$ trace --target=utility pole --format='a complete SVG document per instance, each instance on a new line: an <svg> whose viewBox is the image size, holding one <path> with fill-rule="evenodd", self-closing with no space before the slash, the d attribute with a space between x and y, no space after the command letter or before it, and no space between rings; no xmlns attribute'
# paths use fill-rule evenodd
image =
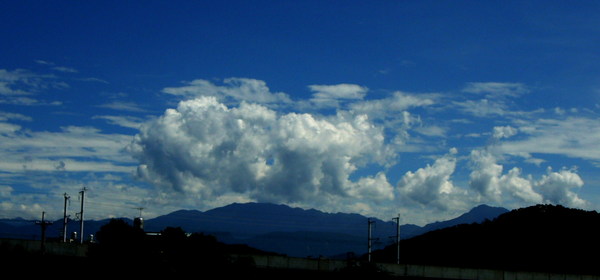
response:
<svg viewBox="0 0 600 280"><path fill-rule="evenodd" d="M372 237L372 229L371 231L372 226L370 226L376 222L374 221L372 221L369 217L368 220L368 260L369 264L371 261L372 243L373 238Z"/></svg>
<svg viewBox="0 0 600 280"><path fill-rule="evenodd" d="M83 244L84 240L83 227L84 229L84 201L86 188L85 187L79 192L81 196L81 212L79 213L80 215L80 244Z"/></svg>
<svg viewBox="0 0 600 280"><path fill-rule="evenodd" d="M396 239L397 249L397 264L400 264L400 215L399 213L398 217L392 219L396 221L397 225Z"/></svg>
<svg viewBox="0 0 600 280"><path fill-rule="evenodd" d="M41 249L42 253L45 253L45 248L46 234L46 230L47 226L52 224L52 222L45 221L45 212L42 212L42 220L36 222L36 225L40 225L41 227Z"/></svg>
<svg viewBox="0 0 600 280"><path fill-rule="evenodd" d="M63 227L63 242L66 243L67 241L67 225L69 216L67 214L67 207L68 201L70 198L67 193L64 193L64 208Z"/></svg>

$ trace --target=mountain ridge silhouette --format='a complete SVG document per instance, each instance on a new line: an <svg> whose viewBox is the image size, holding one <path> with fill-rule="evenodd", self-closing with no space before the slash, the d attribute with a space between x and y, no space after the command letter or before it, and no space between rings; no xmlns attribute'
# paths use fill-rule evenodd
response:
<svg viewBox="0 0 600 280"><path fill-rule="evenodd" d="M372 230L373 238L378 240L375 244L375 248L381 248L390 242L394 242L397 228L396 223L353 213L328 213L313 209L305 209L279 204L251 202L253 203L235 203L205 211L193 210L179 210L144 221L144 231L158 232L168 227L179 227L188 232L201 232L213 235L223 242L231 244L245 244L259 249L298 257L315 256L329 256L352 252L359 254L366 252L367 226L368 218L376 222ZM509 211L505 208L480 205L454 219L429 224L422 227L410 224L401 225L400 234L402 239L410 238L429 231L462 223L480 222ZM28 226L18 227L8 221L0 220L0 235L17 231L29 238L40 235L40 229L30 222ZM96 233L109 219L97 221L84 221L84 233ZM61 236L62 220L58 220L48 227L47 237ZM71 221L68 228L79 230L79 222ZM132 219L122 218L131 223ZM18 224L23 224L22 219Z"/></svg>

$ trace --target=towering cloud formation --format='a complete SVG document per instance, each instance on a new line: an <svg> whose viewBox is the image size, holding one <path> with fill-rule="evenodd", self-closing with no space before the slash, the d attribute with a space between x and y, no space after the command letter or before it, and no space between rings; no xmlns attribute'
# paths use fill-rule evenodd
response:
<svg viewBox="0 0 600 280"><path fill-rule="evenodd" d="M218 84L204 80L194 80L181 87L165 88L162 92L186 98L176 108L166 110L163 115L144 124L128 149L140 163L137 169L138 177L155 185L160 194L157 199L185 198L187 206L205 208L214 207L233 202L250 201L285 203L331 211L343 211L382 215L397 212L399 208L441 212L463 211L479 203L519 206L537 203L558 203L570 206L582 206L586 203L573 191L583 185L583 181L574 170L547 171L545 175L523 175L523 169L516 166L505 170L504 160L514 157L532 160L532 152L556 153L556 149L543 150L561 145L567 137L549 137L559 121L546 120L532 123L525 120L516 121L493 127L487 145L466 151L468 157L460 156L455 148L439 156L440 147L432 139L452 140L446 135L452 133L451 122L440 125L421 118L420 112L442 114L447 110L456 110L481 116L500 116L507 112L510 99L527 93L527 88L520 84L494 83L470 83L463 92L485 96L486 100L500 104L502 110L494 113L482 107L465 102L447 102L447 106L435 106L445 98L438 94L413 94L397 91L382 99L365 99L368 88L352 84L324 85L311 85L312 99L292 101L286 93L272 93L264 81L231 77ZM424 152L436 158L432 164L395 174L388 170L402 170L397 161L401 153ZM588 123L578 119L566 119L568 123ZM532 140L541 140L549 145L533 145ZM471 163L466 174L461 163ZM469 109L485 109L483 114ZM290 110L312 113L294 113ZM514 111L512 116L523 115ZM579 151L574 149L569 155Z"/></svg>
<svg viewBox="0 0 600 280"><path fill-rule="evenodd" d="M508 174L503 174L503 166L497 163L497 159L493 154L486 150L473 150L471 153L471 160L473 164L473 170L470 176L470 186L487 201L500 202L508 197L528 203L537 203L542 202L542 197L532 189L532 185L530 180L521 177L521 170L515 167L508 172Z"/></svg>
<svg viewBox="0 0 600 280"><path fill-rule="evenodd" d="M352 116L340 114L327 118L320 118L307 114L292 113L281 115L266 107L242 102L238 107L228 107L213 97L202 97L181 102L177 108L167 110L164 115L144 126L136 137L130 148L141 164L138 169L139 176L170 191L194 195L205 200L224 195L234 194L260 201L283 202L296 202L301 201L326 202L332 199L362 197L369 199L384 200L393 198L393 191L384 174L352 181L349 176L366 164L376 163L384 164L388 157L382 129L372 124L365 115Z"/></svg>
<svg viewBox="0 0 600 280"><path fill-rule="evenodd" d="M414 173L410 171L406 173L398 184L399 192L402 197L406 197L409 201L413 201L423 205L436 207L442 210L449 208L449 206L457 202L455 195L461 192L455 187L450 179L456 168L456 158L454 157L457 152L453 147L448 154L436 160L433 165L429 165L419 169Z"/></svg>
<svg viewBox="0 0 600 280"><path fill-rule="evenodd" d="M491 201L497 203L513 199L530 204L535 203L547 203L560 204L573 207L581 207L585 206L586 202L580 198L571 190L583 186L583 181L577 173L573 170L562 169L558 172L554 172L548 167L547 174L537 181L530 176L526 178L521 176L521 169L516 166L503 175L503 166L497 163L496 156L486 150L473 150L471 153L471 160L473 164L473 170L470 175L470 186L474 190L481 196L483 201Z"/></svg>
<svg viewBox="0 0 600 280"><path fill-rule="evenodd" d="M571 190L583 187L584 183L580 176L572 170L564 169L554 173L551 168L548 168L547 173L540 180L535 183L535 186L548 202L576 207L584 207L587 203Z"/></svg>

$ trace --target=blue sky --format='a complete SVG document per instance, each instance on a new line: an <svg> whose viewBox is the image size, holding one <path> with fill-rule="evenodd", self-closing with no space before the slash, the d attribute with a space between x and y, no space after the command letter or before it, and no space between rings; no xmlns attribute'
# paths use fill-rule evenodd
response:
<svg viewBox="0 0 600 280"><path fill-rule="evenodd" d="M86 186L87 216L95 219L137 215L141 206L147 218L183 208L205 210L235 202L255 201L280 203L332 212L355 212L388 220L401 212L404 221L419 224L453 217L481 203L514 208L545 202L586 209L600 209L600 153L596 144L600 142L600 52L600 4L588 1L431 1L23 1L3 2L0 14L5 27L0 30L0 143L0 216L38 218L43 210L56 219L62 216L63 193L71 195L70 213L75 216L78 192Z"/></svg>

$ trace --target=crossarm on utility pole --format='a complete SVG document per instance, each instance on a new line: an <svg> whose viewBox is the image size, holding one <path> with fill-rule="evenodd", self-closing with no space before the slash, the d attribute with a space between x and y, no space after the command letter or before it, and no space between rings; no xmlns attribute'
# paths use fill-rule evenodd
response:
<svg viewBox="0 0 600 280"><path fill-rule="evenodd" d="M46 221L45 218L45 212L42 212L42 217L41 221L36 221L36 225L40 225L41 227L41 249L42 253L45 253L45 248L46 234L46 230L47 226L52 224L52 222Z"/></svg>

